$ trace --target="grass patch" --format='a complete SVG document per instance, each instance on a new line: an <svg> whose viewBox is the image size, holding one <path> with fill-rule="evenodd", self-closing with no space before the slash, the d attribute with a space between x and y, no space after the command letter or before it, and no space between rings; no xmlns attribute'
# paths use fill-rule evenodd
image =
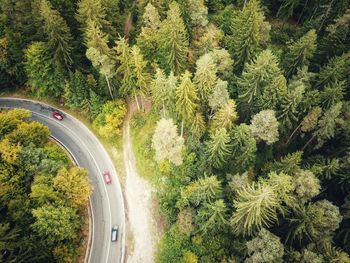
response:
<svg viewBox="0 0 350 263"><path fill-rule="evenodd" d="M152 182L155 178L155 173L156 165L153 159L154 153L151 147L153 134L158 117L155 113L151 112L147 113L140 112L136 112L133 116L130 123L131 127L131 136L133 148L136 160L136 164L137 170L140 176Z"/></svg>

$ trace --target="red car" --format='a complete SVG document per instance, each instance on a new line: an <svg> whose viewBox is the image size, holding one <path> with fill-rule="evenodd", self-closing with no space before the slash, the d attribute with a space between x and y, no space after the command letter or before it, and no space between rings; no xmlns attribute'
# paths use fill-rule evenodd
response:
<svg viewBox="0 0 350 263"><path fill-rule="evenodd" d="M111 184L112 182L111 176L109 171L104 171L103 176L106 184Z"/></svg>
<svg viewBox="0 0 350 263"><path fill-rule="evenodd" d="M64 118L62 114L57 111L53 111L55 112L52 112L52 116L56 119L61 121L62 119L63 121L63 117Z"/></svg>

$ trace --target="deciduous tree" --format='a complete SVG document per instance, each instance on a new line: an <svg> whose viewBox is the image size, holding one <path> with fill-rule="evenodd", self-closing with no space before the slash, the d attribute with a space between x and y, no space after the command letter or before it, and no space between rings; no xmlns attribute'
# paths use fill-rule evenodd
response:
<svg viewBox="0 0 350 263"><path fill-rule="evenodd" d="M176 165L182 165L182 154L184 139L178 135L177 130L177 126L174 124L172 119L160 119L157 123L154 134L152 138L152 146L155 151L155 159L158 163L163 160L168 160Z"/></svg>

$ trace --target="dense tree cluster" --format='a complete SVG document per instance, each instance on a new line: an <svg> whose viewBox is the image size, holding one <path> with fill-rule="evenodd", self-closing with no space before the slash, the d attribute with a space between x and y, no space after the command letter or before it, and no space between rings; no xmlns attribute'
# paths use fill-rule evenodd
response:
<svg viewBox="0 0 350 263"><path fill-rule="evenodd" d="M82 237L81 233L82 217L85 211L88 199L91 194L92 190L86 171L76 167L72 167L65 151L49 140L49 131L47 127L37 122L27 122L31 115L28 111L17 109L13 110L0 112L0 205L1 209L0 218L0 262L46 262L54 260L58 262L71 262L77 260Z"/></svg>
<svg viewBox="0 0 350 263"><path fill-rule="evenodd" d="M77 1L35 0L23 1L7 0L0 3L0 86L10 89L28 86L27 91L40 97L54 97L89 117L100 135L112 139L119 135L125 107L121 101L128 97L134 99L139 109L145 109L146 96L152 100L152 110L139 125L152 121L155 129L143 147L154 154L159 204L167 220L167 230L159 246L158 261L163 262L349 262L350 245L350 76L350 61L349 0L320 0L310 1L288 0L215 0L139 1L81 0ZM10 150L0 154L9 163L17 163L16 155L28 146L27 139L20 132L1 141L1 146ZM65 194L74 200L59 213L69 221L75 218L69 213L79 203L69 191ZM35 209L34 218L45 218L53 209L50 203ZM24 124L21 128L36 131L41 129L37 125ZM33 231L41 227L45 228L45 222L38 219ZM56 197L48 190L48 197L53 203ZM70 251L59 246L55 251ZM61 170L57 178L67 172Z"/></svg>

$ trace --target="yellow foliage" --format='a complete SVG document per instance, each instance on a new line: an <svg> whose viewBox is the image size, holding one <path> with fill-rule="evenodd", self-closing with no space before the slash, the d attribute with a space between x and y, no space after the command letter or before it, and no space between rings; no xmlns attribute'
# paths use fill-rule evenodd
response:
<svg viewBox="0 0 350 263"><path fill-rule="evenodd" d="M19 154L23 148L19 145L21 144L13 144L7 139L5 139L0 142L0 150L1 158L6 162L12 165L17 163L18 152Z"/></svg>

